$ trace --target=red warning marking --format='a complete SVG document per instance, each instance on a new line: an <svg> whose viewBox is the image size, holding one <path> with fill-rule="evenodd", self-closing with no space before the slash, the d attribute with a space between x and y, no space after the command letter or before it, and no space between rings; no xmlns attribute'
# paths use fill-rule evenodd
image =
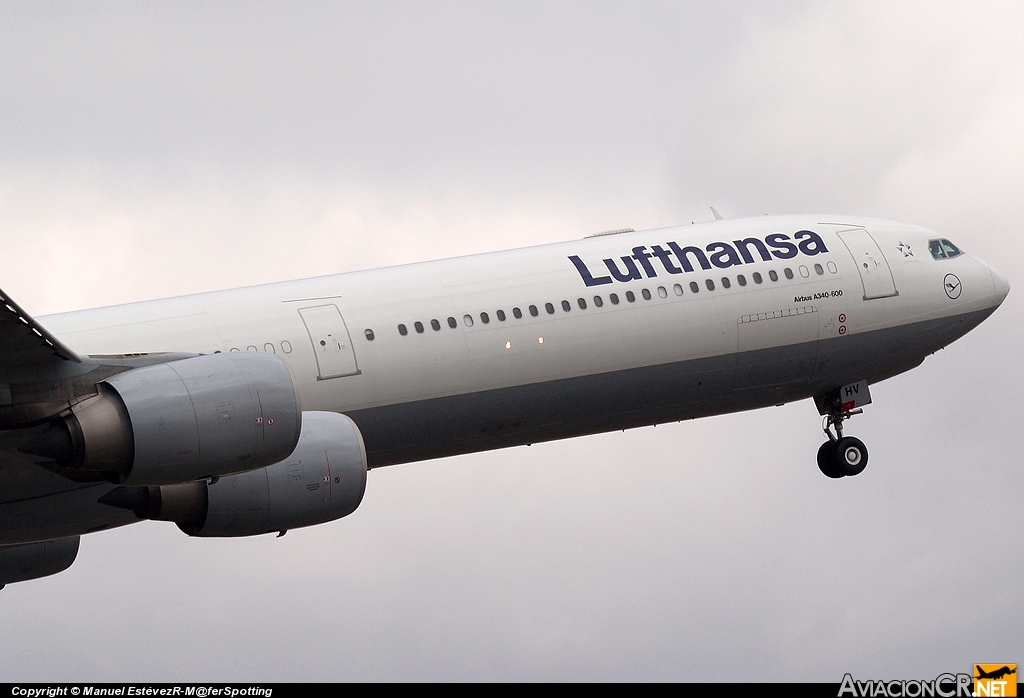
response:
<svg viewBox="0 0 1024 698"><path fill-rule="evenodd" d="M847 328L844 326L840 326L839 329L839 334L841 335L845 335Z"/></svg>
<svg viewBox="0 0 1024 698"><path fill-rule="evenodd" d="M845 323L847 318L845 314L840 314L839 317L839 322L841 323Z"/></svg>
<svg viewBox="0 0 1024 698"><path fill-rule="evenodd" d="M260 416L256 422L261 425L262 429L262 437L265 441L265 430L264 417L262 403L260 394L257 389L256 394L259 406Z"/></svg>

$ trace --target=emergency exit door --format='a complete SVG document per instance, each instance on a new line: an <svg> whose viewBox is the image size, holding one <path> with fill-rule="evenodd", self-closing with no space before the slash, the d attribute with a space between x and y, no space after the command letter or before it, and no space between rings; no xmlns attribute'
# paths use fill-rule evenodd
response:
<svg viewBox="0 0 1024 698"><path fill-rule="evenodd" d="M302 309L298 311L305 325L312 344L318 367L318 380L322 380L351 375L355 375L360 373L349 333L343 317L337 306L331 304Z"/></svg>
<svg viewBox="0 0 1024 698"><path fill-rule="evenodd" d="M880 248L867 230L862 229L839 232L839 236L853 257L858 269L862 282L865 300L896 296L898 292L889 266Z"/></svg>

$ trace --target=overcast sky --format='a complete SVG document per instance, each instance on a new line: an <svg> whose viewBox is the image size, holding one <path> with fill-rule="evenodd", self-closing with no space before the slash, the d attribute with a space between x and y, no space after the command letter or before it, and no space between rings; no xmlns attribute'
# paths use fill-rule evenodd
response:
<svg viewBox="0 0 1024 698"><path fill-rule="evenodd" d="M871 465L857 479L827 480L814 465L821 424L811 401L756 412L375 470L360 508L349 518L275 538L194 541L169 524L148 523L84 537L77 562L66 573L0 591L0 680L246 681L380 679L803 680L927 678L982 662L1024 662L1024 516L1021 448L1024 177L1024 6L1019 2L694 3L618 2L402 3L2 3L0 13L0 286L33 315L583 237L595 231L709 220L712 204L726 216L814 212L862 214L926 224L1006 273L1015 287L1001 309L978 329L909 373L871 388L875 403L847 427L871 448Z"/></svg>

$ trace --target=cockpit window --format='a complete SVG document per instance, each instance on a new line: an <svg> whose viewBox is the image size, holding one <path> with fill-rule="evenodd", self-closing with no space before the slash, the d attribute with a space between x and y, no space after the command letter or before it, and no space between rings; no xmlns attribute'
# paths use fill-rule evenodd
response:
<svg viewBox="0 0 1024 698"><path fill-rule="evenodd" d="M929 241L929 249L934 259L943 259L957 257L963 252L947 239Z"/></svg>
<svg viewBox="0 0 1024 698"><path fill-rule="evenodd" d="M943 249L945 252L947 257L951 258L958 256L962 253L953 243L946 239L942 239L941 242Z"/></svg>

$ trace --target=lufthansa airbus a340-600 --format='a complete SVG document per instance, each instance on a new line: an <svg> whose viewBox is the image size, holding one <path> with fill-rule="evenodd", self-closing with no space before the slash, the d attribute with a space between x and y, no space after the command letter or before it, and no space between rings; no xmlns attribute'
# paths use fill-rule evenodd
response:
<svg viewBox="0 0 1024 698"><path fill-rule="evenodd" d="M614 231L564 243L33 318L0 291L0 585L54 574L73 564L81 535L148 519L172 521L188 535L230 537L280 532L346 517L360 505L370 468L758 408L813 397L828 437L817 452L818 468L830 478L858 475L869 461L864 443L843 433L844 422L870 401L869 386L908 370L969 331L995 311L1009 291L1008 278L935 232L905 223L843 216L769 216L643 231Z"/></svg>

